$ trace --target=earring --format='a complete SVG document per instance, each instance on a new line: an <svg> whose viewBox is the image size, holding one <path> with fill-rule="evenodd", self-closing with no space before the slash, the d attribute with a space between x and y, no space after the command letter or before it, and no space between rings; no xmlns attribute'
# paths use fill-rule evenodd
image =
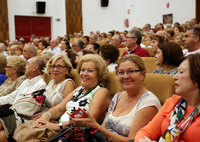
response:
<svg viewBox="0 0 200 142"><path fill-rule="evenodd" d="M195 86L198 87L200 85L197 83L195 83Z"/></svg>

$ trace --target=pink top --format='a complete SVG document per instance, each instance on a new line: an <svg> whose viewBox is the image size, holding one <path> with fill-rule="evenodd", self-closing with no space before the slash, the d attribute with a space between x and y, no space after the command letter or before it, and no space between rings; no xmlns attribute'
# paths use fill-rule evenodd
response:
<svg viewBox="0 0 200 142"><path fill-rule="evenodd" d="M180 101L181 97L176 95L173 95L172 97L168 99L160 110L150 123L138 131L137 135L136 133L135 141L137 142L138 139L143 139L145 135L146 136L152 140L156 140L164 133L167 128L169 124L169 118L175 105ZM190 141L200 142L200 136L199 132L200 128L200 117L198 117L180 136L180 137L179 141L182 142L192 142ZM183 118L184 120L195 108L188 107Z"/></svg>

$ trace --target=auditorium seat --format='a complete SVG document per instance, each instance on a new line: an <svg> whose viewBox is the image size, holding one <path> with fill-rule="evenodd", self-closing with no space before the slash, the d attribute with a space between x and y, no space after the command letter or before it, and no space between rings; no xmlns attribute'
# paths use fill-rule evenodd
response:
<svg viewBox="0 0 200 142"><path fill-rule="evenodd" d="M148 73L152 73L156 68L161 68L155 64L155 58L153 57L141 57L144 62L146 68L146 72Z"/></svg>

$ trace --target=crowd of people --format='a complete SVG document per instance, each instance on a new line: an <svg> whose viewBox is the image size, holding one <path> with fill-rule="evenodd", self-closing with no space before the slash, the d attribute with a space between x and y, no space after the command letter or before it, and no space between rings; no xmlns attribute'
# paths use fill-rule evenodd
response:
<svg viewBox="0 0 200 142"><path fill-rule="evenodd" d="M30 120L34 120L32 127L33 129L44 128L50 129L56 133L70 123L74 126L85 127L92 126L97 128L104 133L108 141L116 142L133 140L139 142L146 142L159 140L160 142L168 140L175 141L198 141L200 138L197 130L200 123L200 118L198 118L200 111L200 70L200 27L197 23L195 18L183 24L176 22L173 26L168 26L164 29L163 23L159 23L152 29L150 24L146 24L143 28L134 27L129 31L125 31L121 32L112 30L107 33L100 33L100 31L92 32L87 36L83 36L83 32L75 33L72 35L66 35L51 39L50 37L32 38L28 42L22 38L12 41L0 42L0 141L14 141L12 138L17 127ZM170 98L161 106L159 99L151 92L145 88L144 80L146 75L146 67L141 57L155 58L155 64L160 67L154 70L151 74L157 74L174 75L175 85L175 94ZM24 96L20 94L28 94L41 89L47 89L44 93L46 97L45 104L47 105L41 111L26 119L16 114L15 110L11 109L16 102ZM109 72L115 72L122 87L123 91L116 93L112 99L109 90L105 88L102 84ZM68 113L72 114L80 108L85 111L87 118L72 118ZM76 68L81 82L81 86L77 86L72 78L72 73ZM121 49L126 49L121 55L120 54Z"/></svg>

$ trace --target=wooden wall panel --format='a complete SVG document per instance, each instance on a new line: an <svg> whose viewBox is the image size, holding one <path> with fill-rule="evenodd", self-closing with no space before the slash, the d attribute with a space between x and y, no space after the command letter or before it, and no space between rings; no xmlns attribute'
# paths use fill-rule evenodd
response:
<svg viewBox="0 0 200 142"><path fill-rule="evenodd" d="M8 13L7 4L7 0L0 0L0 41L4 41L9 39L9 35L8 22Z"/></svg>
<svg viewBox="0 0 200 142"><path fill-rule="evenodd" d="M200 0L196 0L196 14L197 24L200 24Z"/></svg>
<svg viewBox="0 0 200 142"><path fill-rule="evenodd" d="M66 0L66 22L67 34L73 34L74 32L78 32L82 31L82 0Z"/></svg>

